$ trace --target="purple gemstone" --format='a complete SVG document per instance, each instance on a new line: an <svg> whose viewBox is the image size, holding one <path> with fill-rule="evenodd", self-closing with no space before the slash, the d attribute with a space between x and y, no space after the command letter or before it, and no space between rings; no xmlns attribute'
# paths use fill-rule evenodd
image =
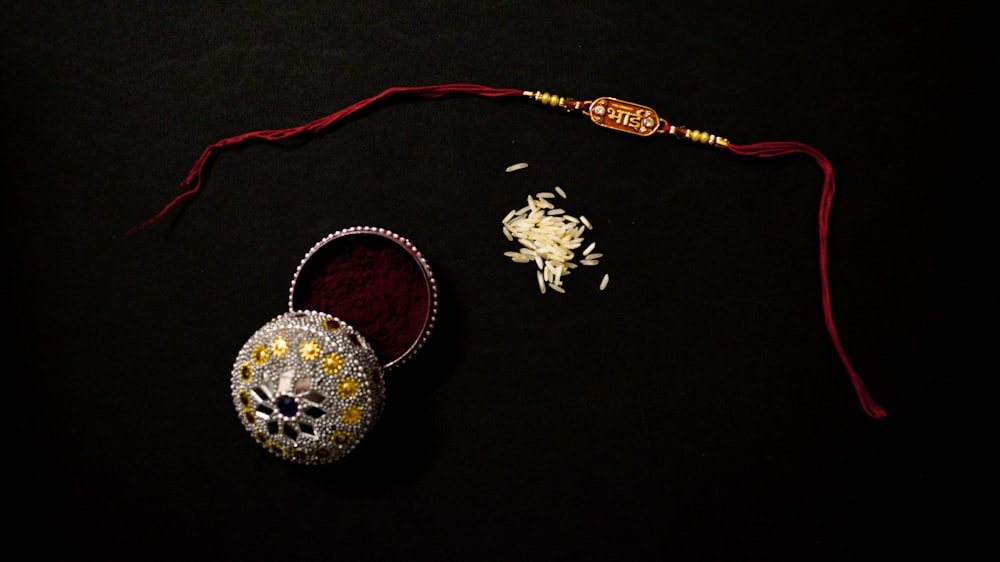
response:
<svg viewBox="0 0 1000 562"><path fill-rule="evenodd" d="M286 417L291 417L295 416L298 410L298 406L296 400L290 396L279 396L275 402L278 409L281 414Z"/></svg>

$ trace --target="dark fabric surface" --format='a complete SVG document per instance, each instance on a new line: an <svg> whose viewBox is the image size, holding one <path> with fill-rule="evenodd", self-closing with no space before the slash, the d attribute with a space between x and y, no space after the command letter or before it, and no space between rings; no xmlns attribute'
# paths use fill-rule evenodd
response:
<svg viewBox="0 0 1000 562"><path fill-rule="evenodd" d="M115 560L598 560L864 560L927 546L922 506L943 495L940 471L920 461L947 444L939 423L988 340L972 329L984 260L975 247L986 218L987 146L977 138L989 124L993 91L973 69L991 59L983 14L953 6L942 12L787 2L759 4L582 1L555 5L534 2L328 3L8 3L3 20L9 194L4 205L11 343L7 465L29 473L9 486L22 493L25 527L48 530L39 552ZM388 377L385 413L373 431L347 459L320 467L289 464L269 455L244 432L230 403L229 378L235 353L257 328L286 308L290 280L303 254L325 234L356 225L381 226L406 236L426 255L441 285L440 316L432 338L416 358ZM202 192L145 232L120 236L167 204L206 145L248 131L299 126L389 88L454 82L546 91L582 99L611 95L655 108L667 121L724 135L735 143L792 140L813 145L833 161L838 185L831 222L830 271L834 314L846 351L888 418L874 421L863 413L825 331L820 303L817 225L821 173L807 157L753 159L659 135L644 139L595 127L584 118L520 99L494 100L464 96L383 103L308 140L245 146L214 158ZM527 195L559 185L569 193L565 208L595 223L589 237L605 255L598 272L582 271L566 280L567 295L539 294L531 267L507 261L499 221ZM523 160L530 167L508 175L506 166ZM606 292L596 290L604 271L612 278Z"/></svg>

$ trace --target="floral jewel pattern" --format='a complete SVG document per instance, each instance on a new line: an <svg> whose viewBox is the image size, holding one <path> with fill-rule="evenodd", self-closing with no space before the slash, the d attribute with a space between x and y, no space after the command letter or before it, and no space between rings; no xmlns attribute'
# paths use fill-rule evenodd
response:
<svg viewBox="0 0 1000 562"><path fill-rule="evenodd" d="M308 311L286 313L274 319L256 332L238 353L231 376L233 403L245 428L265 449L284 459L303 464L322 464L342 458L358 444L380 416L384 399L384 382L381 369L368 343L353 328L326 314Z"/></svg>

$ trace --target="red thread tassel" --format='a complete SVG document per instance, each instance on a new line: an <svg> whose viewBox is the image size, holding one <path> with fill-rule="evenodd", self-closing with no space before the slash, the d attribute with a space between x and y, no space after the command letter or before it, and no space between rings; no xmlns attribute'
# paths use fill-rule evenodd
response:
<svg viewBox="0 0 1000 562"><path fill-rule="evenodd" d="M819 209L819 254L822 290L822 301L826 327L836 350L849 375L862 407L870 417L878 419L887 416L886 411L874 401L863 382L852 366L843 348L833 319L827 266L828 248L829 219L835 188L834 170L831 163L820 151L808 145L792 141L793 142L766 142L743 145L730 144L727 148L736 154L761 157L772 157L798 153L806 154L813 158L823 171L824 178Z"/></svg>
<svg viewBox="0 0 1000 562"><path fill-rule="evenodd" d="M298 127L284 129L255 131L219 140L205 149L194 165L181 185L185 190L177 196L160 211L144 222L128 231L124 236L128 237L150 226L161 219L182 201L196 194L202 186L205 169L215 154L221 151L238 146L252 140L260 140L272 142L303 135L317 135L336 123L369 106L389 97L404 95L410 95L423 98L438 98L451 94L462 94L489 97L522 96L523 90L504 88L497 88L475 84L456 83L449 84L409 87L392 87L377 95L357 102L341 110Z"/></svg>

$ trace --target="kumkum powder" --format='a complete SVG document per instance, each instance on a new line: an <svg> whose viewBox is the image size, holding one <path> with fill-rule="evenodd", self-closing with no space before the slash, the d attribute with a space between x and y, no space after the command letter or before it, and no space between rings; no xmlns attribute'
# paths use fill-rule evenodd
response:
<svg viewBox="0 0 1000 562"><path fill-rule="evenodd" d="M293 281L289 302L290 310L313 310L329 314L351 325L366 338L384 367L391 368L410 358L424 342L432 328L437 305L436 286L428 265L418 250L405 239L385 230L362 227L338 232L315 245L302 261Z"/></svg>

